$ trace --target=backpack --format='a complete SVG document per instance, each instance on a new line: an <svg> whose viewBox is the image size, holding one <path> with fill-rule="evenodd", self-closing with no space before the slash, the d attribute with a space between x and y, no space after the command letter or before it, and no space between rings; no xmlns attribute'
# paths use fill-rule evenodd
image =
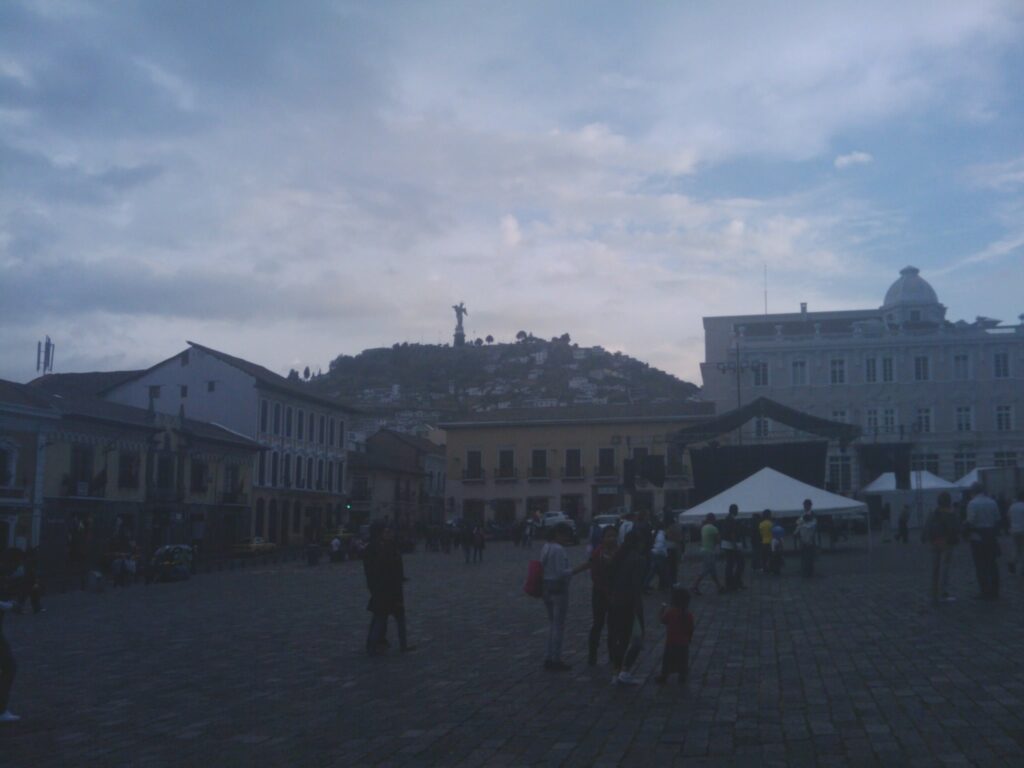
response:
<svg viewBox="0 0 1024 768"><path fill-rule="evenodd" d="M523 587L524 594L534 598L538 598L542 597L543 591L543 566L540 560L530 560L528 564L527 577Z"/></svg>

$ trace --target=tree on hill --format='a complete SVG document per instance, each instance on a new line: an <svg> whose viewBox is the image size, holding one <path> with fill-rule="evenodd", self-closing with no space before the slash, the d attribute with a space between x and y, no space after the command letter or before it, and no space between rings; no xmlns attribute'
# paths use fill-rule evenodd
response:
<svg viewBox="0 0 1024 768"><path fill-rule="evenodd" d="M494 341L494 337L491 335L487 335L486 339L485 340L487 344L492 344Z"/></svg>
<svg viewBox="0 0 1024 768"><path fill-rule="evenodd" d="M515 337L517 341L522 342L527 339L527 333L523 330L519 330Z"/></svg>
<svg viewBox="0 0 1024 768"><path fill-rule="evenodd" d="M304 370L303 375L304 379L308 381L310 379L311 375L310 369L308 365L304 368Z"/></svg>
<svg viewBox="0 0 1024 768"><path fill-rule="evenodd" d="M300 378L298 370L293 368L289 372L287 376L287 380L293 382L299 382Z"/></svg>

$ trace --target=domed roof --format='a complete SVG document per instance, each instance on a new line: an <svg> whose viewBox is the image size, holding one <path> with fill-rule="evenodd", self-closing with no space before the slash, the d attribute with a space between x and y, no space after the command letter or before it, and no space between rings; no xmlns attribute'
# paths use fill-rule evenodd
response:
<svg viewBox="0 0 1024 768"><path fill-rule="evenodd" d="M919 276L919 270L912 266L908 266L900 271L900 276L887 291L882 309L893 308L899 306L913 305L918 306L939 304L937 294L927 281Z"/></svg>

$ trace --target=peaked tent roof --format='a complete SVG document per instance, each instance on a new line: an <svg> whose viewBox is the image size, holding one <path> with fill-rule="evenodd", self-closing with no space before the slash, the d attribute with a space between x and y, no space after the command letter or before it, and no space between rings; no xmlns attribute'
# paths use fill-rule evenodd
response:
<svg viewBox="0 0 1024 768"><path fill-rule="evenodd" d="M955 486L960 489L969 489L974 483L981 482L980 470L991 469L991 467L987 467L977 468L977 467L956 481Z"/></svg>
<svg viewBox="0 0 1024 768"><path fill-rule="evenodd" d="M769 467L765 467L728 489L681 514L679 520L685 522L693 522L703 519L709 512L723 518L731 504L738 505L740 515L745 517L760 513L766 509L771 510L773 517L796 517L803 514L803 503L806 498L811 500L816 514L866 514L867 506L862 502L835 494L797 480Z"/></svg>
<svg viewBox="0 0 1024 768"><path fill-rule="evenodd" d="M671 438L676 443L689 444L706 441L735 430L757 417L764 417L798 430L838 441L843 448L861 435L862 429L857 425L833 421L811 415L784 405L764 397L760 397L744 406L727 412L713 419L679 430Z"/></svg>
<svg viewBox="0 0 1024 768"><path fill-rule="evenodd" d="M925 470L914 470L910 472L911 484L911 489L918 490L955 490L957 485L949 482ZM873 481L862 489L861 493L874 493L897 491L895 472L884 472Z"/></svg>

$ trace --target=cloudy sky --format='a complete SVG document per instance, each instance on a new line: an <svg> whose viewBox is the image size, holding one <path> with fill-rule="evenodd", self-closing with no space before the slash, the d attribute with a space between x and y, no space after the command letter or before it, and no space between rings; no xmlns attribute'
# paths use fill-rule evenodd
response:
<svg viewBox="0 0 1024 768"><path fill-rule="evenodd" d="M770 311L876 307L901 266L916 264L955 318L985 315L1013 322L1024 309L1024 8L1018 0L809 3L300 2L9 0L0 4L0 377L23 381L34 376L35 342L47 333L57 342L57 371L143 367L179 351L189 338L284 371L398 341L449 341L458 300L467 302L466 332L510 341L519 329L618 349L699 384L703 315L761 312L767 266Z"/></svg>

